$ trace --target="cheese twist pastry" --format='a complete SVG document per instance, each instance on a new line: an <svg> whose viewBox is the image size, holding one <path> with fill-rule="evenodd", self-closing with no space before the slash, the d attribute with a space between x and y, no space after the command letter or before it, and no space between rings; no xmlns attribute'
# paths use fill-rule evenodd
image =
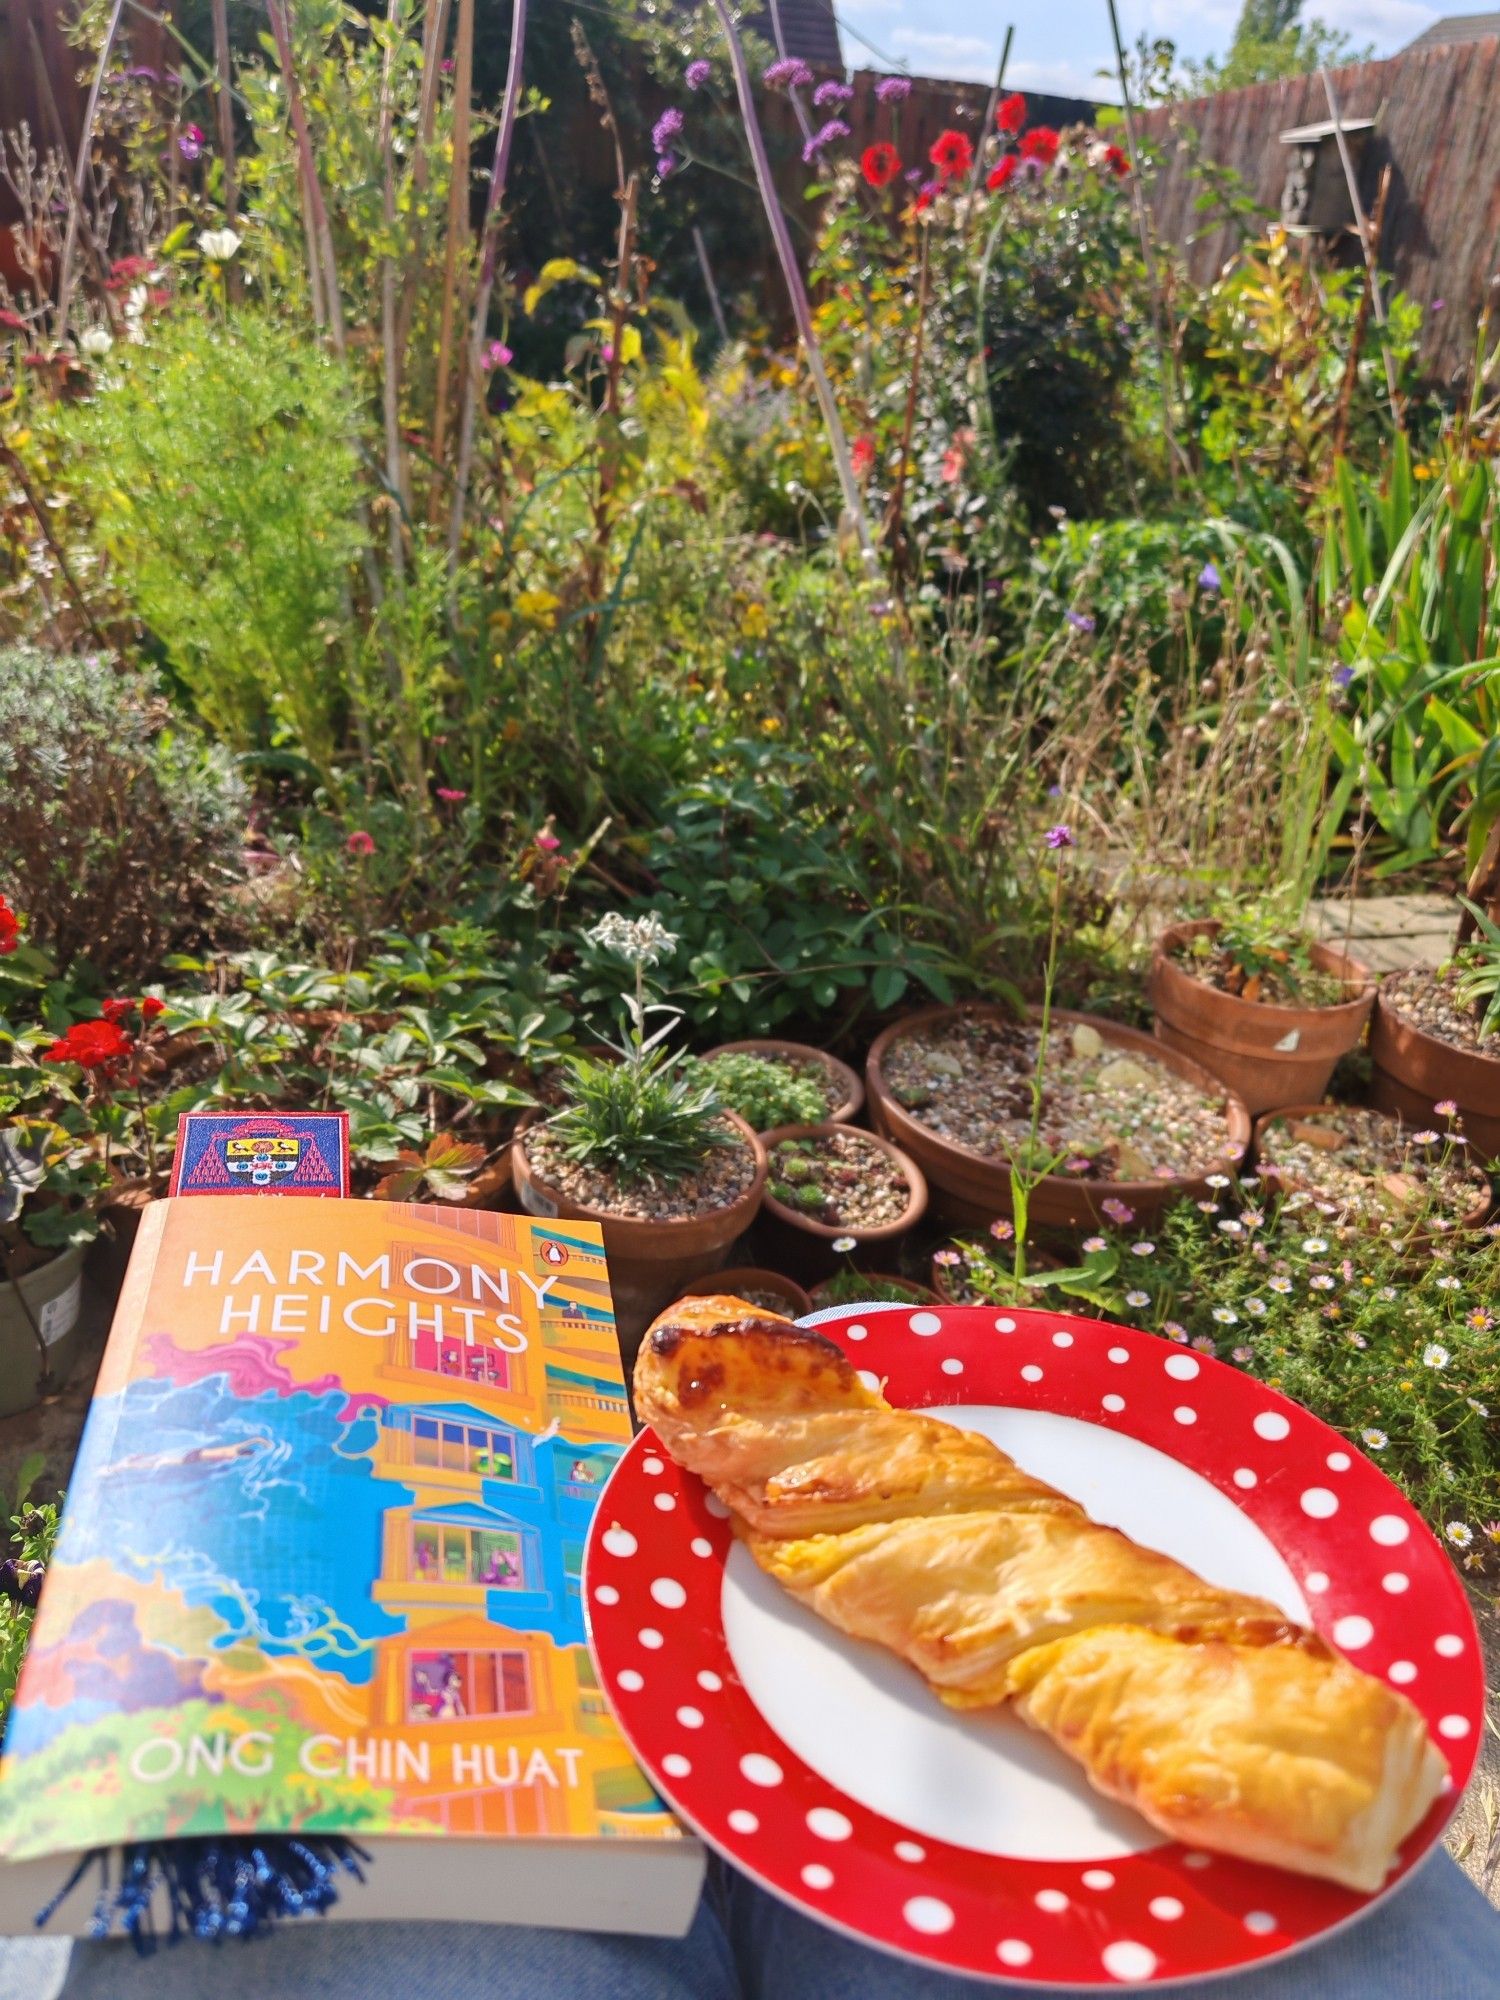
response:
<svg viewBox="0 0 1500 2000"><path fill-rule="evenodd" d="M759 1566L843 1632L884 1645L916 1667L944 1702L960 1709L1007 1703L1079 1763L1098 1791L1129 1804L1161 1832L1184 1842L1286 1867L1369 1893L1382 1885L1398 1847L1436 1798L1447 1766L1408 1699L1349 1663L1267 1600L1212 1586L1175 1561L1091 1520L1077 1503L1027 1474L985 1437L885 1404L830 1341L731 1298L693 1298L670 1309L646 1335L634 1374L635 1407L674 1459L714 1489Z"/></svg>

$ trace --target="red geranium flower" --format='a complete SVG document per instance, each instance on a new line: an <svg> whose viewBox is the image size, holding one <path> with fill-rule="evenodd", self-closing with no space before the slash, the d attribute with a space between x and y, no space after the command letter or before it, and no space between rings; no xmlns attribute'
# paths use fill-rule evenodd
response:
<svg viewBox="0 0 1500 2000"><path fill-rule="evenodd" d="M1122 177L1129 173L1130 167L1129 158L1119 146L1111 144L1106 149L1103 155L1103 163L1118 177Z"/></svg>
<svg viewBox="0 0 1500 2000"><path fill-rule="evenodd" d="M851 452L852 466L856 476L860 478L866 477L874 467L876 456L874 440L865 434L855 439Z"/></svg>
<svg viewBox="0 0 1500 2000"><path fill-rule="evenodd" d="M922 213L931 209L937 195L941 190L941 183L937 181L929 181L921 187L914 205L916 212Z"/></svg>
<svg viewBox="0 0 1500 2000"><path fill-rule="evenodd" d="M6 955L15 951L18 947L20 928L20 922L5 896L0 895L0 955Z"/></svg>
<svg viewBox="0 0 1500 2000"><path fill-rule="evenodd" d="M971 140L964 134L950 128L942 132L930 151L930 159L943 181L949 181L967 174L971 170L973 162L973 148Z"/></svg>
<svg viewBox="0 0 1500 2000"><path fill-rule="evenodd" d="M105 1021L117 1025L128 1018L136 1004L132 999L107 999L101 1005L101 1013Z"/></svg>
<svg viewBox="0 0 1500 2000"><path fill-rule="evenodd" d="M55 1063L74 1062L87 1071L99 1071L108 1075L129 1057L135 1046L133 1038L112 1021L102 1020L74 1023L64 1036L43 1052L42 1060Z"/></svg>
<svg viewBox="0 0 1500 2000"><path fill-rule="evenodd" d="M143 1020L148 1022L160 1016L165 1010L165 1001L152 996L147 996L140 1001L140 1009Z"/></svg>
<svg viewBox="0 0 1500 2000"><path fill-rule="evenodd" d="M868 184L877 189L883 189L892 181L901 168L901 161L894 146L886 142L877 142L866 149L862 157L862 173Z"/></svg>
<svg viewBox="0 0 1500 2000"><path fill-rule="evenodd" d="M987 176L987 187L992 191L998 192L1008 185L1013 178L1017 169L1017 155L1007 154Z"/></svg>
<svg viewBox="0 0 1500 2000"><path fill-rule="evenodd" d="M1002 132L1014 134L1021 130L1025 122L1028 101L1022 93L1017 92L1006 96L999 105L996 115L997 128Z"/></svg>
<svg viewBox="0 0 1500 2000"><path fill-rule="evenodd" d="M1020 151L1023 158L1039 160L1043 165L1049 165L1055 160L1060 144L1059 134L1055 129L1047 126L1038 126L1025 133L1020 139Z"/></svg>
<svg viewBox="0 0 1500 2000"><path fill-rule="evenodd" d="M349 835L346 841L346 849L350 855L359 858L367 857L375 852L375 842L371 834L364 830L356 830Z"/></svg>

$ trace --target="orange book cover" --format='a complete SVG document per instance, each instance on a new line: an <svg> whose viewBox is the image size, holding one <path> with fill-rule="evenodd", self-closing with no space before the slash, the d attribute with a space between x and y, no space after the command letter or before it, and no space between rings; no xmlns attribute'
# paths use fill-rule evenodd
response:
<svg viewBox="0 0 1500 2000"><path fill-rule="evenodd" d="M479 1211L355 1201L263 1202L213 1196L158 1203L145 1215L98 1382L6 1742L0 1790L0 1854L13 1861L119 1843L232 1831L336 1831L352 1836L567 1837L672 1841L678 1830L623 1745L597 1687L585 1641L579 1579L587 1528L602 1485L632 1434L598 1230Z"/></svg>

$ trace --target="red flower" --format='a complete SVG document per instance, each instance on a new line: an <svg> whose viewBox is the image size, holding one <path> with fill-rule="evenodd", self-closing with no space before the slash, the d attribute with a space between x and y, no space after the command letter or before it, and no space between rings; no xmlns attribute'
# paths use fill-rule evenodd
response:
<svg viewBox="0 0 1500 2000"><path fill-rule="evenodd" d="M112 265L110 278L106 282L105 288L112 291L120 289L139 281L155 268L155 260L145 256L128 256L117 261Z"/></svg>
<svg viewBox="0 0 1500 2000"><path fill-rule="evenodd" d="M1052 127L1038 126L1025 133L1020 139L1020 151L1023 158L1037 160L1044 165L1050 165L1055 159L1059 148L1060 140L1058 132Z"/></svg>
<svg viewBox="0 0 1500 2000"><path fill-rule="evenodd" d="M1103 153L1103 164L1107 167L1118 177L1122 177L1129 173L1130 167L1128 156L1118 145L1110 144Z"/></svg>
<svg viewBox="0 0 1500 2000"><path fill-rule="evenodd" d="M137 1003L129 999L109 999L102 1002L101 1013L105 1021L117 1025L128 1018Z"/></svg>
<svg viewBox="0 0 1500 2000"><path fill-rule="evenodd" d="M1019 132L1024 127L1028 102L1022 93L1017 92L1006 96L1001 102L996 112L996 125L1001 132L1012 134Z"/></svg>
<svg viewBox="0 0 1500 2000"><path fill-rule="evenodd" d="M1017 169L1017 155L1007 154L987 176L987 188L996 193L1006 187L1013 178Z"/></svg>
<svg viewBox="0 0 1500 2000"><path fill-rule="evenodd" d="M930 151L929 158L944 182L966 175L973 166L973 146L966 134L950 129L942 132Z"/></svg>
<svg viewBox="0 0 1500 2000"><path fill-rule="evenodd" d="M922 186L914 204L916 213L922 213L931 209L937 195L941 190L941 183L937 181L929 181Z"/></svg>
<svg viewBox="0 0 1500 2000"><path fill-rule="evenodd" d="M864 478L872 471L876 460L876 449L873 439L866 435L862 435L855 440L851 452L852 467L857 477Z"/></svg>
<svg viewBox="0 0 1500 2000"><path fill-rule="evenodd" d="M74 1023L64 1036L43 1052L42 1060L55 1063L71 1062L88 1071L99 1071L109 1076L130 1055L135 1047L133 1038L110 1020L101 1020Z"/></svg>
<svg viewBox="0 0 1500 2000"><path fill-rule="evenodd" d="M0 955L8 955L17 949L19 940L20 922L6 898L0 894Z"/></svg>
<svg viewBox="0 0 1500 2000"><path fill-rule="evenodd" d="M140 1009L143 1020L149 1022L160 1016L165 1010L166 1003L162 1000L153 996L147 996L140 1001Z"/></svg>
<svg viewBox="0 0 1500 2000"><path fill-rule="evenodd" d="M371 834L364 830L356 830L349 835L345 843L347 851L352 857L363 858L375 853L375 843Z"/></svg>
<svg viewBox="0 0 1500 2000"><path fill-rule="evenodd" d="M20 332L29 332L27 320L14 312L7 309L0 309L0 326L8 330Z"/></svg>
<svg viewBox="0 0 1500 2000"><path fill-rule="evenodd" d="M894 146L886 142L877 142L866 149L862 157L862 172L867 183L877 189L883 189L892 181L901 168L900 158Z"/></svg>

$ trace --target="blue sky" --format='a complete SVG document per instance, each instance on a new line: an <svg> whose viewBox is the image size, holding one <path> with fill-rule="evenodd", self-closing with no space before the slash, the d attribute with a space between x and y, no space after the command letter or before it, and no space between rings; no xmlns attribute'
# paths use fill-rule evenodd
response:
<svg viewBox="0 0 1500 2000"><path fill-rule="evenodd" d="M992 81L1007 20L1016 28L1009 77L1019 88L1103 98L1115 95L1094 73L1112 60L1106 0L834 0L845 31L845 58L854 68L879 62L856 36L865 36L886 58L919 74ZM1346 30L1357 44L1373 43L1378 56L1395 52L1442 15L1480 11L1495 0L1451 0L1434 6L1422 0L1304 0L1304 15ZM1172 37L1183 54L1199 57L1224 50L1230 39L1242 0L1117 0L1126 46L1141 32Z"/></svg>

